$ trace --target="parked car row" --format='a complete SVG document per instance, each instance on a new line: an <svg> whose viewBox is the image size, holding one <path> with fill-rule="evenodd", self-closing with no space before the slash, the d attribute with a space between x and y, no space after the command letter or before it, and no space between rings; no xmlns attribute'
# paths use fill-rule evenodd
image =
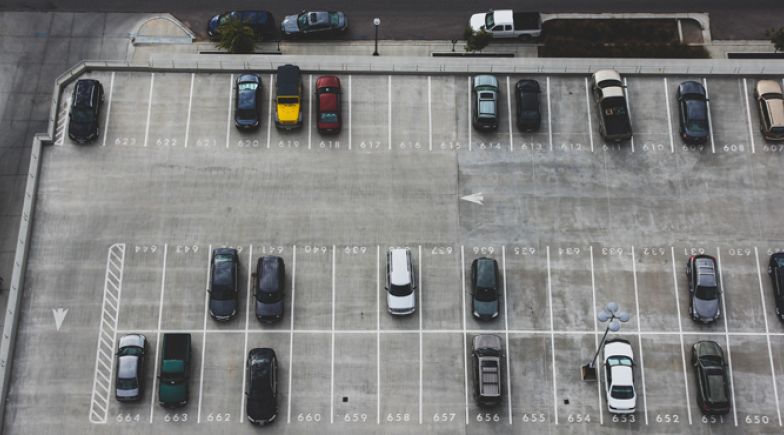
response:
<svg viewBox="0 0 784 435"><path fill-rule="evenodd" d="M294 38L317 34L323 36L329 36L345 32L348 28L348 21L344 12L336 11L302 11L298 13L285 16L278 29L275 25L275 19L269 11L261 10L246 10L242 11L230 11L213 16L208 22L207 29L208 37L214 41L220 39L220 27L233 20L241 21L253 29L255 38L262 40L273 40L277 38L278 31L283 38Z"/></svg>
<svg viewBox="0 0 784 435"><path fill-rule="evenodd" d="M633 134L624 81L615 70L599 70L592 75L592 92L599 120L598 129L605 140L617 142L630 139ZM685 81L679 85L675 95L679 110L679 134L685 143L704 144L710 136L709 101L705 87L698 81ZM102 84L95 79L82 79L77 81L73 91L68 132L70 139L80 143L89 142L99 136L98 120L104 96ZM274 93L275 105L274 119L276 128L288 130L300 128L303 122L302 103L303 91L302 74L298 66L286 64L277 68ZM496 131L499 124L499 105L501 94L498 79L492 75L483 74L472 77L471 96L471 121L474 128L480 131ZM780 83L774 80L758 80L754 90L754 97L757 102L760 119L760 130L765 139L772 141L784 141L784 94ZM259 128L262 124L263 81L259 73L244 73L238 75L234 88L235 98L235 126L242 130ZM321 134L338 134L342 129L341 84L337 76L328 75L318 77L315 84L316 127ZM536 80L522 79L514 86L517 128L524 132L538 131L541 125L540 86Z"/></svg>

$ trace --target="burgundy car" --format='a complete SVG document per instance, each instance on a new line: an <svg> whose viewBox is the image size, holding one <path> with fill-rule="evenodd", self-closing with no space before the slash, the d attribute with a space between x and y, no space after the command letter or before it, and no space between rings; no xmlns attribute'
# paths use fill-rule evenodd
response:
<svg viewBox="0 0 784 435"><path fill-rule="evenodd" d="M340 132L342 123L341 116L340 93L341 95L340 80L334 76L320 76L316 82L316 93L317 127L320 133L336 133Z"/></svg>

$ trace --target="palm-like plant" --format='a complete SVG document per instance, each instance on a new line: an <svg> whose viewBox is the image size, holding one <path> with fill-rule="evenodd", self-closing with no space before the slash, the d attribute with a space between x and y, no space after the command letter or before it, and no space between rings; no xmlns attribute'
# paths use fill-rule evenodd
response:
<svg viewBox="0 0 784 435"><path fill-rule="evenodd" d="M216 44L218 48L224 49L233 54L244 54L253 53L255 46L255 35L251 26L244 22L238 19L229 19L218 27L219 38Z"/></svg>

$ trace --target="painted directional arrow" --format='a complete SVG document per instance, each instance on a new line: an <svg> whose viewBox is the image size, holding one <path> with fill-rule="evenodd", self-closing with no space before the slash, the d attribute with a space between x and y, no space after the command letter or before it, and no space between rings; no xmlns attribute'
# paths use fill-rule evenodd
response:
<svg viewBox="0 0 784 435"><path fill-rule="evenodd" d="M481 205L483 204L484 198L482 191L477 193L475 193L461 197L460 199L463 200Z"/></svg>
<svg viewBox="0 0 784 435"><path fill-rule="evenodd" d="M52 309L52 310L56 324L56 329L59 331L66 316L68 312L68 309L59 308L57 309Z"/></svg>

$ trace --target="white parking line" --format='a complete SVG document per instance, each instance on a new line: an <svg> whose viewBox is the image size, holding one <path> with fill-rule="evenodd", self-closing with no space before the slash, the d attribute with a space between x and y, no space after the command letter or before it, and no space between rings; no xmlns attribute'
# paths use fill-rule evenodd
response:
<svg viewBox="0 0 784 435"><path fill-rule="evenodd" d="M377 278L376 295L376 313L377 317L376 328L376 356L377 368L376 372L377 392L376 402L377 408L377 424L380 424L380 418L381 414L380 405L380 399L381 395L380 390L380 322L381 313L380 302L381 283L380 272L381 268L380 257L380 245L377 245L376 278Z"/></svg>
<svg viewBox="0 0 784 435"><path fill-rule="evenodd" d="M762 276L759 259L758 249L755 245L754 252L755 250L755 258L758 275L758 280L761 302L762 300L763 316L764 320L767 344L769 355L769 359L771 370L772 381L779 426L782 426L782 420L778 394L777 383L774 364L771 344L769 332L769 327L767 317L767 309L763 291Z"/></svg>
<svg viewBox="0 0 784 435"><path fill-rule="evenodd" d="M722 286L721 294L722 308L722 317L724 321L724 332L727 349L727 353L730 379L730 387L732 399L731 405L733 410L734 424L737 427L737 412L736 401L734 391L734 382L731 351L727 319L727 313L725 300L726 298L726 292L724 288L724 282L722 272L722 264L720 250L718 246L716 248L717 254L716 258L718 263L717 267L719 274L719 281Z"/></svg>
<svg viewBox="0 0 784 435"><path fill-rule="evenodd" d="M468 128L468 147L469 151L472 151L472 106L471 95L472 97L471 88L471 78L469 75L467 78L468 102L467 106L468 116L467 120Z"/></svg>
<svg viewBox="0 0 784 435"><path fill-rule="evenodd" d="M462 320L463 349L464 371L465 404L465 424L469 425L468 383L468 360L466 328L466 301L465 294L466 290L465 283L465 273L463 269L465 262L464 246L461 244L461 251L460 262L458 270L461 278L461 289L462 309L463 313ZM469 85L470 83L470 76L469 78Z"/></svg>
<svg viewBox="0 0 784 435"><path fill-rule="evenodd" d="M595 152L594 151L593 129L592 125L590 97L589 86L587 77L584 78L585 87L586 103L589 136L591 148L591 152Z"/></svg>
<svg viewBox="0 0 784 435"><path fill-rule="evenodd" d="M269 149L270 147L271 136L272 118L272 104L273 98L274 80L274 76L271 72L269 80L269 90L268 111L267 134L267 139L266 148Z"/></svg>
<svg viewBox="0 0 784 435"><path fill-rule="evenodd" d="M150 121L152 102L154 83L155 74L154 71L151 75L149 94L148 103L148 107L146 121L145 134L144 143L144 147L148 147L148 141Z"/></svg>
<svg viewBox="0 0 784 435"><path fill-rule="evenodd" d="M189 94L189 98L187 115L185 133L184 148L187 148L188 144L191 117L192 105L193 94L193 90L195 78L195 73L191 73L191 78Z"/></svg>
<svg viewBox="0 0 784 435"><path fill-rule="evenodd" d="M509 342L508 309L507 286L507 281L505 246L502 246L502 272L504 300L504 318L506 354L506 376L507 380L506 384L508 389L507 394L509 425L513 424L512 389L512 383L510 371L510 347Z"/></svg>
<svg viewBox="0 0 784 435"><path fill-rule="evenodd" d="M312 74L309 74L309 79L308 96L309 100L308 115L308 149L311 150L312 136L312 130L313 108L313 80L312 82L313 77Z"/></svg>
<svg viewBox="0 0 784 435"><path fill-rule="evenodd" d="M229 148L230 134L230 130L232 122L231 117L231 113L233 97L233 92L234 74L231 74L230 76L228 97L227 112L226 140L225 145L227 149Z"/></svg>
<svg viewBox="0 0 784 435"><path fill-rule="evenodd" d="M388 74L388 136L389 150L393 149L392 148L392 88L392 76Z"/></svg>
<svg viewBox="0 0 784 435"><path fill-rule="evenodd" d="M674 249L671 245L671 259L672 265L673 283L676 305L676 311L678 322L678 329L680 341L681 354L683 373L684 384L686 400L688 420L690 425L692 424L692 417L690 405L690 399L686 369L686 361L682 325L681 314L679 302L679 294L676 269L675 262Z"/></svg>
<svg viewBox="0 0 784 435"><path fill-rule="evenodd" d="M353 76L349 75L348 80L348 85L349 83L348 90L348 149L351 150L352 148L352 89L352 77Z"/></svg>
<svg viewBox="0 0 784 435"><path fill-rule="evenodd" d="M669 136L671 148L671 153L674 153L674 142L672 124L672 119L670 106L668 82L666 77L663 78L664 91L667 113L668 124Z"/></svg>
<svg viewBox="0 0 784 435"><path fill-rule="evenodd" d="M506 94L507 100L508 119L509 123L509 148L511 153L513 150L513 129L511 103L510 81L510 77L508 75L506 78L506 86L507 90Z"/></svg>
<svg viewBox="0 0 784 435"><path fill-rule="evenodd" d="M247 373L245 365L245 359L248 354L248 340L249 320L251 293L252 291L251 284L253 255L252 257L253 247L252 243L249 247L247 270L246 301L246 315L244 333L244 351L242 355L242 364L241 366L243 375L241 387L241 406L239 414L240 416L240 423L242 423L245 415L245 402L246 398L245 393L245 388Z"/></svg>
<svg viewBox="0 0 784 435"><path fill-rule="evenodd" d="M295 299L296 277L296 245L293 246L291 282L291 296L290 319L290 328L289 332L290 336L289 347L289 360L287 402L287 423L291 422L292 379L294 350L293 349L294 325L294 309Z"/></svg>
<svg viewBox="0 0 784 435"><path fill-rule="evenodd" d="M627 102L627 111L628 113L630 126L633 132L631 105L630 93L629 91L626 77L623 78L625 91ZM632 135L630 139L630 143L632 152L634 153L635 149L634 136ZM647 425L647 420L646 423Z"/></svg>
<svg viewBox="0 0 784 435"><path fill-rule="evenodd" d="M161 284L161 292L159 302L159 312L156 334L157 335L156 342L156 346L154 354L154 361L153 384L152 392L156 392L157 383L158 365L159 363L158 352L160 348L163 306L165 287L167 253L168 251L166 242L164 248ZM153 423L155 399L150 398L150 415L149 422Z"/></svg>
<svg viewBox="0 0 784 435"><path fill-rule="evenodd" d="M553 150L553 143L552 120L551 100L550 91L550 77L548 76L546 77L547 99L548 123L548 130L549 144L550 152L554 151Z"/></svg>
<svg viewBox="0 0 784 435"><path fill-rule="evenodd" d="M747 81L746 77L742 79L743 86L742 90L744 95L747 117L749 137L752 151L752 153L755 153L755 144L752 124L750 107L748 95Z"/></svg>
<svg viewBox="0 0 784 435"><path fill-rule="evenodd" d="M714 135L710 105L710 99L707 81L705 77L702 78L703 86L705 88L707 103L706 101L709 129L711 144L712 153L716 152L715 146Z"/></svg>
<svg viewBox="0 0 784 435"><path fill-rule="evenodd" d="M419 282L418 287L418 309L419 331L419 424L422 424L422 411L423 385L423 345L422 341L423 319L422 294L422 285L423 265L422 248L420 244L418 256L419 264L418 278Z"/></svg>
<svg viewBox="0 0 784 435"><path fill-rule="evenodd" d="M431 81L431 76L428 76L428 115L429 147L429 151L432 151L432 104Z"/></svg>
<svg viewBox="0 0 784 435"><path fill-rule="evenodd" d="M330 423L334 423L334 370L335 332L335 304L336 282L336 268L335 245L332 245L332 276L331 280L332 292L332 296L331 327L331 355L330 400Z"/></svg>
<svg viewBox="0 0 784 435"><path fill-rule="evenodd" d="M208 249L207 262L207 275L205 287L205 292L204 303L205 301L202 334L202 348L200 364L200 370L199 393L198 404L197 423L200 423L202 406L204 375L206 343L206 336L209 299L209 294L211 270L211 265L212 245L210 244Z"/></svg>
<svg viewBox="0 0 784 435"><path fill-rule="evenodd" d="M111 75L109 90L109 96L107 106L106 116L104 125L103 134L102 146L106 146L107 136L112 104L113 89L115 76L114 70Z"/></svg>
<svg viewBox="0 0 784 435"><path fill-rule="evenodd" d="M598 327L596 295L595 280L595 274L593 250L592 244L589 248L589 252L591 276L592 302L593 310L594 336L595 346L598 350L599 344L599 332ZM602 374L600 368L597 371L597 395L599 406L598 405L600 420L600 425L603 425L604 421L603 403L601 390Z"/></svg>
<svg viewBox="0 0 784 435"><path fill-rule="evenodd" d="M632 254L632 262L633 282L635 294L635 304L637 323L638 341L640 357L640 370L642 386L644 415L645 419L645 424L648 425L647 395L646 390L646 383L644 363L644 357L643 348L640 331L641 332L639 301L639 296L637 275L636 268L636 263L635 248L633 245L631 250Z"/></svg>
<svg viewBox="0 0 784 435"><path fill-rule="evenodd" d="M548 299L550 319L551 356L551 360L553 380L553 403L554 421L557 426L559 424L558 417L557 383L556 362L555 358L554 329L554 321L552 297L552 282L551 275L550 252L549 244L546 248L547 260L547 281Z"/></svg>

